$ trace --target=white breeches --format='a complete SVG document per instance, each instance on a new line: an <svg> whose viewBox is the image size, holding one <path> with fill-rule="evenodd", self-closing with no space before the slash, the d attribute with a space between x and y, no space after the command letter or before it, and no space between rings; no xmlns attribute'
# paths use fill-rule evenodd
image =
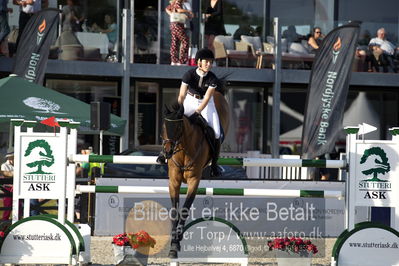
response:
<svg viewBox="0 0 399 266"><path fill-rule="evenodd" d="M216 139L220 139L220 126L219 119L215 105L213 96L212 96L209 101L206 107L202 110L201 114L207 122L209 126L213 128L215 135ZM184 108L184 114L188 117L192 115L201 103L202 103L203 99L197 99L191 95L187 94L183 104Z"/></svg>

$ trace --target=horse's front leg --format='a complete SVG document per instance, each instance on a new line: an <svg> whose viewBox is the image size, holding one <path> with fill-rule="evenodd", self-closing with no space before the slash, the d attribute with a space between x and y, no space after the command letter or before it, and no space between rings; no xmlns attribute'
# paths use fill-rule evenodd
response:
<svg viewBox="0 0 399 266"><path fill-rule="evenodd" d="M169 254L169 258L177 258L177 254L180 250L180 246L179 233L177 230L178 225L180 217L179 210L179 198L181 182L178 182L177 178L170 178L169 181L169 192L172 205L171 213L170 213L172 221L171 238L171 242Z"/></svg>
<svg viewBox="0 0 399 266"><path fill-rule="evenodd" d="M195 198L200 181L201 173L193 175L191 172L191 176L186 178L187 182L187 186L188 186L186 198L183 206L180 210L179 216L179 220L177 225L176 232L178 233L178 237L179 241L181 241L183 237L183 232L184 226L189 217L190 209Z"/></svg>

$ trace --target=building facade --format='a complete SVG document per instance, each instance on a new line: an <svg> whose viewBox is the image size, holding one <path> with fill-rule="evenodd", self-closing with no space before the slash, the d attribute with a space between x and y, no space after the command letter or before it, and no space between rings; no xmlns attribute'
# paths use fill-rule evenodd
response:
<svg viewBox="0 0 399 266"><path fill-rule="evenodd" d="M103 153L110 153L144 144L160 144L163 105L174 101L177 97L182 75L192 66L170 66L170 41L169 18L165 11L168 0L125 1L121 0L81 0L74 3L81 8L84 26L90 31L94 23L105 29L104 16L110 14L115 17L116 31L116 40L111 50L101 53L98 58L76 58L69 60L58 55L48 61L45 79L45 86L89 103L93 101L106 101L112 104L112 112L129 121L124 137L107 137L110 144ZM289 153L297 152L295 145L300 143L304 110L311 65L304 54L295 59L283 56L281 68L276 69L272 56L264 58L260 69L255 66L258 59L254 50L246 50L243 58L219 58L213 71L220 77L225 77L226 96L230 104L231 124L227 138L222 148L224 152L244 152L252 150L259 150L264 153L270 153L272 138L272 95L277 70L281 76L280 144L289 146L289 150L280 150ZM234 36L238 29L247 27L247 34L253 37L259 36L260 42L271 44L275 35L274 18L278 18L278 27L283 36L294 25L296 32L304 41L316 25L326 34L335 27L356 20L362 21L359 49L367 48L368 40L376 35L377 30L382 27L387 31L387 39L394 44L398 44L399 28L399 1L385 0L377 9L375 1L367 0L257 0L241 1L237 0L223 0L223 18L227 36ZM399 77L397 73L370 72L367 60L361 56L354 61L344 125L355 125L366 122L380 128L369 137L381 139L389 138L386 132L389 127L399 125L399 96L398 92ZM194 16L186 33L190 36L190 47L194 50L205 45L203 16L206 0L191 0ZM4 77L11 73L14 59L1 57L0 62L0 74ZM17 28L18 9L14 6L14 11L10 18L11 28ZM81 45L93 47L101 46L101 40L93 39ZM61 8L67 5L66 1L49 1L50 6ZM97 143L94 135L85 135L81 141ZM294 53L286 43L284 53ZM60 26L59 35L64 31Z"/></svg>

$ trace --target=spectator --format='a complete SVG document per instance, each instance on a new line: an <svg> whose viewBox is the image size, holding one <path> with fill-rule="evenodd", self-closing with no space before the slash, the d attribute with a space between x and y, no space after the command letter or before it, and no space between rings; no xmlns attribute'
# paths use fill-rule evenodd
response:
<svg viewBox="0 0 399 266"><path fill-rule="evenodd" d="M183 0L173 0L166 8L165 10L170 17L171 40L170 55L171 53L171 65L186 65L188 62L189 41L184 27L187 19L193 17L193 13L190 11L183 8Z"/></svg>
<svg viewBox="0 0 399 266"><path fill-rule="evenodd" d="M388 66L393 70L393 72L397 73L397 68L394 62L394 56L397 49L393 44L386 39L386 32L384 28L380 28L377 32L377 37L370 40L369 45L370 50L372 54L370 57L372 64L375 68L378 73L380 64L383 68L383 72L388 72Z"/></svg>
<svg viewBox="0 0 399 266"><path fill-rule="evenodd" d="M115 22L115 18L114 16L110 14L106 14L104 17L105 27L104 29L100 27L95 23L92 26L92 30L96 32L106 33L109 41L109 50L113 50L116 42L117 40L117 26Z"/></svg>
<svg viewBox="0 0 399 266"><path fill-rule="evenodd" d="M244 16L240 23L239 28L234 32L233 37L234 40L239 40L241 39L241 35L252 36L256 36L256 30L250 25L249 20L247 16Z"/></svg>
<svg viewBox="0 0 399 266"><path fill-rule="evenodd" d="M361 70L364 71L372 71L371 68L371 63L370 61L371 55L368 44L369 44L371 37L370 38L370 33L368 30L364 30L360 36L357 44L356 53L356 57L361 58L365 58L364 63Z"/></svg>
<svg viewBox="0 0 399 266"><path fill-rule="evenodd" d="M82 31L82 24L85 18L84 17L80 7L74 2L77 0L67 0L67 5L62 8L62 31L69 31L78 32Z"/></svg>
<svg viewBox="0 0 399 266"><path fill-rule="evenodd" d="M26 25L29 20L35 13L40 11L41 9L41 0L13 0L13 3L20 6L19 25L19 31L16 43L17 50L18 49L18 45L22 34Z"/></svg>
<svg viewBox="0 0 399 266"><path fill-rule="evenodd" d="M13 177L14 171L14 154L13 150L9 150L6 155L6 162L1 165L1 170L3 174L4 177ZM3 200L3 206L5 207L12 208L12 197L4 197ZM2 220L4 221L9 220L11 212L11 208L10 210L4 210ZM14 187L10 184L6 184L2 186L4 190L10 192L8 193L12 193Z"/></svg>
<svg viewBox="0 0 399 266"><path fill-rule="evenodd" d="M89 163L82 163L81 165L79 162L76 166L76 178L88 178L89 171L90 165L89 167ZM75 222L81 222L81 218L82 200L83 195L81 194L76 196L74 201L75 207ZM82 147L81 146L80 153L84 155L89 155L92 151L86 146Z"/></svg>
<svg viewBox="0 0 399 266"><path fill-rule="evenodd" d="M296 27L293 25L289 25L287 29L287 30L284 31L282 35L282 38L286 38L288 43L297 42L301 42L301 41L304 37L296 32Z"/></svg>
<svg viewBox="0 0 399 266"><path fill-rule="evenodd" d="M8 0L0 0L0 55L5 55L3 56L9 57L9 53L7 37L10 32L10 28L8 22L8 12L12 12L12 9L8 8L7 6Z"/></svg>
<svg viewBox="0 0 399 266"><path fill-rule="evenodd" d="M328 173L328 169L324 168L320 169L320 180L322 181L326 181L330 180L330 176L331 176L329 172Z"/></svg>
<svg viewBox="0 0 399 266"><path fill-rule="evenodd" d="M151 47L151 43L157 40L157 30L158 26L157 17L157 11L151 6L147 6L145 9L143 14L139 14L135 15L134 31L135 35L135 49L137 49L134 53L152 53Z"/></svg>
<svg viewBox="0 0 399 266"><path fill-rule="evenodd" d="M76 176L79 178L86 178L88 177L89 167L89 163L78 163L76 167ZM90 148L84 147L80 151L82 155L89 155L92 153Z"/></svg>
<svg viewBox="0 0 399 266"><path fill-rule="evenodd" d="M361 35L358 41L358 49L360 50L364 50L364 51L368 50L368 46L371 39L370 32L368 30L364 30Z"/></svg>
<svg viewBox="0 0 399 266"><path fill-rule="evenodd" d="M338 178L338 169L328 168L319 168L319 177L321 181L328 181L337 180ZM335 152L333 153L328 153L324 155L320 156L319 160L320 159L327 160L338 160L339 158L339 154Z"/></svg>
<svg viewBox="0 0 399 266"><path fill-rule="evenodd" d="M211 49L214 52L213 42L216 35L226 35L224 24L223 15L223 4L222 0L207 0L205 7L205 38L207 42L207 48Z"/></svg>
<svg viewBox="0 0 399 266"><path fill-rule="evenodd" d="M309 38L308 40L308 44L311 50L310 52L312 53L316 53L317 52L322 42L322 38L323 38L322 32L320 27L315 27L312 32L312 34Z"/></svg>

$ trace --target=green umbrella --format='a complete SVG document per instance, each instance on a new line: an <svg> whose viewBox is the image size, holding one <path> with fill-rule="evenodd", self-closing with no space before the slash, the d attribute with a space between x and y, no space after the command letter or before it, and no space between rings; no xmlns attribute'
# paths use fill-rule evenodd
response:
<svg viewBox="0 0 399 266"><path fill-rule="evenodd" d="M15 76L11 76L6 78L0 79L0 126L3 131L8 130L10 119L21 119L39 121L46 119L53 116L59 119L69 119L73 121L82 123L79 129L80 132L90 132L90 105L81 101L53 90L28 81ZM119 135L123 135L125 127L126 121L115 115L111 115L111 127L105 134Z"/></svg>

